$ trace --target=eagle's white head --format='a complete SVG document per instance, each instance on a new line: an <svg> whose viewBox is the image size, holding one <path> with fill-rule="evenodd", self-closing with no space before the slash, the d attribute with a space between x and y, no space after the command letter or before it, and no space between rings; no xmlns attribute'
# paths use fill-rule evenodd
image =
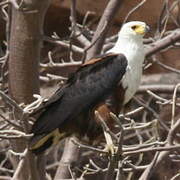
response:
<svg viewBox="0 0 180 180"><path fill-rule="evenodd" d="M125 36L131 38L142 38L145 34L145 33L149 31L149 26L147 26L144 22L138 21L131 21L133 22L129 22L123 25L119 33L119 36Z"/></svg>
<svg viewBox="0 0 180 180"><path fill-rule="evenodd" d="M139 61L142 62L144 59L144 55L145 55L144 51L143 40L144 35L149 31L149 27L146 24L146 23L139 21L132 21L123 25L121 29L118 34L118 39L116 43L113 48L108 51L108 52L115 53L120 53L124 54L129 62L134 61L137 57L137 56L139 57Z"/></svg>

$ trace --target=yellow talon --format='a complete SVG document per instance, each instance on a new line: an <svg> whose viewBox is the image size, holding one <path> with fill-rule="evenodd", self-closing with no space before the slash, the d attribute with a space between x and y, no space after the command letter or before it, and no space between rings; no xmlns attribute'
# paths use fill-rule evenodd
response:
<svg viewBox="0 0 180 180"><path fill-rule="evenodd" d="M104 131L104 135L106 140L106 146L104 150L104 151L108 152L112 155L116 154L115 153L115 146L114 145L111 137L110 134Z"/></svg>

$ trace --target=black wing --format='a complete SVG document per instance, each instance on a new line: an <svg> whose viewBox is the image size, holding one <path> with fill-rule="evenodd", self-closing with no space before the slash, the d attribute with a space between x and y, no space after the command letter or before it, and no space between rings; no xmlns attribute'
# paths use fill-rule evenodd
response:
<svg viewBox="0 0 180 180"><path fill-rule="evenodd" d="M77 117L80 113L88 110L99 103L107 97L111 93L118 83L122 78L125 73L127 66L127 61L124 55L120 54L107 54L103 56L92 60L91 60L84 64L69 78L65 87L56 92L59 98L55 98L56 100L51 103L47 106L45 111L43 112L35 123L32 128L32 133L37 134L41 134L48 133L61 126L64 122L68 123L72 123L68 120L72 120Z"/></svg>

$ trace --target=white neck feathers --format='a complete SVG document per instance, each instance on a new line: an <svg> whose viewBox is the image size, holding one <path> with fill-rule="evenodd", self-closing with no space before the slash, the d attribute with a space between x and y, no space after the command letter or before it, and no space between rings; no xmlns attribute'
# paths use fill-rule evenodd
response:
<svg viewBox="0 0 180 180"><path fill-rule="evenodd" d="M132 64L136 63L141 64L143 63L145 54L143 44L143 38L138 36L137 37L127 36L123 35L125 34L119 34L118 40L117 41L114 47L107 52L118 53L122 53L127 59L130 66L131 62ZM136 62L136 59L139 58L138 62Z"/></svg>
<svg viewBox="0 0 180 180"><path fill-rule="evenodd" d="M128 67L124 76L121 82L122 82L122 86L126 89L124 101L123 103L125 104L130 100L137 90L140 84L141 77L142 73L142 67L144 60L145 55L144 51L143 42L143 38L138 36L134 37L128 36L124 36L120 34L118 40L113 48L107 52L116 53L122 53L126 58L128 62Z"/></svg>

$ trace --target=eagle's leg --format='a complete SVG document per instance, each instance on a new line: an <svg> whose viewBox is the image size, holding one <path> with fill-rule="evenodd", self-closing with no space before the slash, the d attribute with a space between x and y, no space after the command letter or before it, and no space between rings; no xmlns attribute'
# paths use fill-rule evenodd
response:
<svg viewBox="0 0 180 180"><path fill-rule="evenodd" d="M109 112L108 110L105 114L103 110L107 110L108 109L104 107L106 106L100 106L95 112L95 116L100 123L102 127L104 134L105 139L106 141L106 145L104 150L105 152L109 152L112 155L116 154L115 153L115 146L114 146L112 138L109 132L110 130L106 123L110 118Z"/></svg>

